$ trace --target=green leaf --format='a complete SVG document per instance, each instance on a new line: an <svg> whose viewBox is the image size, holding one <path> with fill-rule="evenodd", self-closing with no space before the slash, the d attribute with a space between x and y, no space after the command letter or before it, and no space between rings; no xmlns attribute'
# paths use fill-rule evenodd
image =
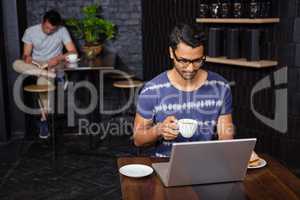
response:
<svg viewBox="0 0 300 200"><path fill-rule="evenodd" d="M100 17L99 15L99 11L100 5L95 4L84 7L82 10L83 14L84 15L82 19L78 19L72 18L66 20L66 25L70 27L71 31L75 33L75 35L79 37L83 37L86 42L96 42L100 40L103 42L104 40L109 39L113 39L116 34L116 29L115 25L111 22Z"/></svg>

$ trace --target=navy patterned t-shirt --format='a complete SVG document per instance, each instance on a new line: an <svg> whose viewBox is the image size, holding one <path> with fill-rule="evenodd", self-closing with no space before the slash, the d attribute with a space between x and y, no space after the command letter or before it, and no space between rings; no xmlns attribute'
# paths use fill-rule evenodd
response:
<svg viewBox="0 0 300 200"><path fill-rule="evenodd" d="M230 114L232 110L232 99L230 87L227 81L222 77L214 72L208 71L208 77L204 84L199 88L197 90L188 92L179 90L172 85L167 75L166 71L145 84L139 95L137 107L137 111L143 118L152 120L154 123L163 122L166 117L175 115L176 119L191 118L198 121L198 127L196 133L190 138L185 138L180 135L173 141L167 141L162 139L157 144L155 151L155 156L162 157L169 157L173 142L200 141L212 139L216 131L217 120L220 115Z"/></svg>

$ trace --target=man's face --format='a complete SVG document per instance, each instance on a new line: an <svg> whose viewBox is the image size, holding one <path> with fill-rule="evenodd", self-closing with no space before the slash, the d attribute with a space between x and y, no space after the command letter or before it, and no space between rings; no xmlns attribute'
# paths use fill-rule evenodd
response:
<svg viewBox="0 0 300 200"><path fill-rule="evenodd" d="M204 48L202 45L198 47L194 48L185 44L181 42L177 45L177 49L175 50L171 48L170 49L170 55L174 62L174 66L176 70L184 80L190 80L194 79L198 71L203 64L205 60L204 52Z"/></svg>
<svg viewBox="0 0 300 200"><path fill-rule="evenodd" d="M45 21L43 21L42 25L42 29L45 34L49 35L55 32L58 28L58 26L54 26L47 20Z"/></svg>

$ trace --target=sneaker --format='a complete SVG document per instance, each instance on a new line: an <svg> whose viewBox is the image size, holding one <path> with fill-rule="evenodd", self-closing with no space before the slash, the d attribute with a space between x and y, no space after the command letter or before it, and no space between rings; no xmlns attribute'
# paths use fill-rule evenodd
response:
<svg viewBox="0 0 300 200"><path fill-rule="evenodd" d="M48 122L46 121L40 121L40 125L39 126L40 130L39 133L39 137L42 139L47 139L49 137Z"/></svg>

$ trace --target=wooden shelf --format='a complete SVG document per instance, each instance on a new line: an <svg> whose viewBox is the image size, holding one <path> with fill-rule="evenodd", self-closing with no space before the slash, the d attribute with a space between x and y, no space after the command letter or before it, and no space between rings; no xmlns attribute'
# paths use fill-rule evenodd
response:
<svg viewBox="0 0 300 200"><path fill-rule="evenodd" d="M253 61L247 61L247 60L242 58L240 59L228 59L224 57L207 57L206 60L207 62L214 63L222 64L235 65L245 67L260 68L264 68L276 66L278 65L278 62L276 61L267 60Z"/></svg>
<svg viewBox="0 0 300 200"><path fill-rule="evenodd" d="M274 23L278 23L280 22L280 18L259 18L255 19L245 18L198 18L197 17L196 22L201 23L220 23L237 24L261 24Z"/></svg>

